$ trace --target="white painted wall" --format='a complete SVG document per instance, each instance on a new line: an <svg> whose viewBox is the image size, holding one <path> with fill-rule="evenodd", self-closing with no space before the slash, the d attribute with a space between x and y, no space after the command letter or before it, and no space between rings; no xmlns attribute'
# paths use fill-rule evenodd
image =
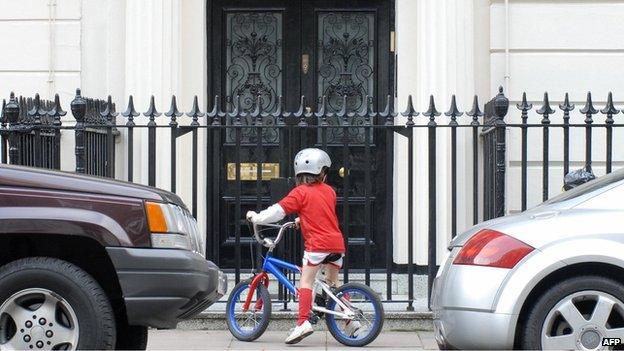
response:
<svg viewBox="0 0 624 351"><path fill-rule="evenodd" d="M56 91L64 100L72 95L75 88L80 85L81 59L80 35L81 31L81 0L50 1L46 0L26 0L22 1L0 0L0 33L2 33L2 55L0 55L0 92L1 98L8 98L11 88L16 94L32 96L38 92L42 98L53 98Z"/></svg>
<svg viewBox="0 0 624 351"><path fill-rule="evenodd" d="M540 107L544 92L548 91L552 107L563 101L565 92L570 92L570 99L576 106L570 123L583 123L584 118L578 111L583 107L587 91L591 89L596 109L603 108L609 91L613 91L618 108L622 107L624 96L624 43L621 37L624 32L624 1L563 0L559 1L521 1L511 0L509 4L509 88L506 93L514 106L521 98L522 92L526 91L528 99L533 102L534 108L528 119L534 123L542 120L534 111ZM492 1L490 9L491 28L490 35L491 81L490 90L493 95L499 85L504 85L505 67L505 1ZM507 208L511 213L520 210L520 168L521 152L520 131L516 128L510 128L508 145ZM530 206L541 202L542 182L542 140L541 131L536 130L529 133L528 165L529 191L528 201ZM561 129L552 128L550 142L551 146L550 159L555 162L550 166L549 179L550 184L549 195L560 193L563 179L563 140ZM584 131L575 129L571 134L571 169L581 168L584 163ZM603 130L594 131L593 156L593 167L597 175L604 174L605 146L605 134ZM614 168L621 168L624 155L618 151L622 149L622 130L614 131ZM519 111L512 107L507 122L520 123ZM552 123L562 123L562 111L557 111L551 118ZM597 123L603 123L606 116L599 114L593 117Z"/></svg>

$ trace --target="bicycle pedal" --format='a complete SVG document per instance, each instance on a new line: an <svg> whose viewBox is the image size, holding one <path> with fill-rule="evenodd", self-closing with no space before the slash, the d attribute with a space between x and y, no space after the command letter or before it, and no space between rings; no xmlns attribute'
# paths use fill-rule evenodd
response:
<svg viewBox="0 0 624 351"><path fill-rule="evenodd" d="M319 321L320 319L318 315L314 314L313 314L309 317L309 321L312 325L316 325Z"/></svg>

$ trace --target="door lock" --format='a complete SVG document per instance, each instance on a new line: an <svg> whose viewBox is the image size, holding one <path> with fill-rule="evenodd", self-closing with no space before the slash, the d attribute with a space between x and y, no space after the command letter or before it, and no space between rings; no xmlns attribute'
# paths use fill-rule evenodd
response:
<svg viewBox="0 0 624 351"><path fill-rule="evenodd" d="M309 69L309 54L304 54L302 55L301 66L303 74L307 74Z"/></svg>

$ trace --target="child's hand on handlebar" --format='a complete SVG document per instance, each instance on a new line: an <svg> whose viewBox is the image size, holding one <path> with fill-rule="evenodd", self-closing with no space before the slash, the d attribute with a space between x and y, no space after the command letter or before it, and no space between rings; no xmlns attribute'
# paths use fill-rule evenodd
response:
<svg viewBox="0 0 624 351"><path fill-rule="evenodd" d="M301 218L297 217L294 222L295 223L294 225L295 229L299 229L300 227L300 219Z"/></svg>
<svg viewBox="0 0 624 351"><path fill-rule="evenodd" d="M248 211L246 215L246 218L248 221L253 223L254 221L254 217L258 214L254 211Z"/></svg>

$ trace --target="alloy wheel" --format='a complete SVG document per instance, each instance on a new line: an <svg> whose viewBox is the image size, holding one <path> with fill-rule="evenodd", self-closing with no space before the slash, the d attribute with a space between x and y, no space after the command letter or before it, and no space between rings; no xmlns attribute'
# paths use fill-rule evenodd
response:
<svg viewBox="0 0 624 351"><path fill-rule="evenodd" d="M79 336L78 321L74 310L65 299L49 290L40 288L32 288L20 291L8 298L0 307L0 348L4 350L37 350L44 349L67 350L76 350Z"/></svg>
<svg viewBox="0 0 624 351"><path fill-rule="evenodd" d="M602 346L602 339L607 338L617 338L624 339L624 302L607 293L600 291L581 291L567 296L558 302L548 313L542 327L541 342L543 349L573 350L590 350L609 349L609 346Z"/></svg>

